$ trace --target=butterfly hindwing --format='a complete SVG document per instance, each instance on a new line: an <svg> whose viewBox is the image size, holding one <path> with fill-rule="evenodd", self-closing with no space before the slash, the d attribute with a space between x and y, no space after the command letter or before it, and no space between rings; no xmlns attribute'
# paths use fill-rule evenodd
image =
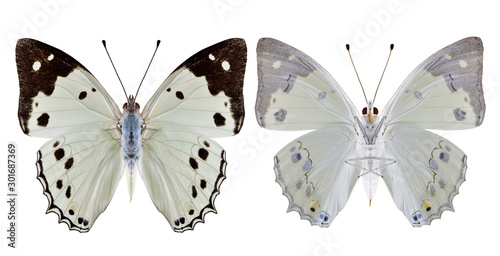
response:
<svg viewBox="0 0 500 256"><path fill-rule="evenodd" d="M354 158L356 150L356 133L351 126L344 124L337 124L311 132L295 140L279 151L275 157L275 165L276 179L282 188L284 194L289 200L288 211L294 210L300 214L301 218L309 220L312 225L329 226L340 210L344 207L359 176L360 170L344 163L343 159Z"/></svg>
<svg viewBox="0 0 500 256"><path fill-rule="evenodd" d="M95 78L84 66L67 54L56 48L32 39L19 39L16 48L16 58L20 87L19 108L18 113L20 125L26 135L40 137L54 137L73 132L77 132L85 130L101 130L114 129L121 115L120 111L114 102L104 89Z"/></svg>
<svg viewBox="0 0 500 256"><path fill-rule="evenodd" d="M225 178L226 163L224 150L215 141L188 132L176 131L157 131L143 144L143 154L139 167L142 178L148 190L150 197L157 208L166 218L174 230L180 232L193 229L198 222L204 222L204 216L209 212L215 212L214 200L219 193L220 186Z"/></svg>
<svg viewBox="0 0 500 256"><path fill-rule="evenodd" d="M352 103L331 75L313 59L302 52L280 41L269 38L263 38L258 41L257 54L259 87L255 109L258 123L263 127L276 130L296 130L315 129L336 123L344 123L355 125L354 117L357 116L357 111Z"/></svg>
<svg viewBox="0 0 500 256"><path fill-rule="evenodd" d="M458 193L459 187L465 179L465 175L467 167L466 162L467 156L456 146L444 138L428 131L404 124L399 124L389 127L385 134L387 154L396 159L397 165L391 165L382 171L383 178L397 206L414 226L428 225L433 219L440 218L442 213L446 210L454 210L452 203L453 198Z"/></svg>
<svg viewBox="0 0 500 256"><path fill-rule="evenodd" d="M233 135L239 132L243 124L244 115L243 84L246 62L246 45L243 39L235 38L226 40L202 50L185 61L166 79L144 108L142 115L147 124L148 129L158 130L173 129L181 129L209 137L217 137Z"/></svg>
<svg viewBox="0 0 500 256"><path fill-rule="evenodd" d="M477 37L469 37L454 43L440 50L421 63L406 79L384 109L384 116L388 116L386 121L387 125L398 123L410 123L424 129L439 129L443 130L471 128L478 126L482 123L485 111L485 105L482 86L483 54L483 47L481 39Z"/></svg>
<svg viewBox="0 0 500 256"><path fill-rule="evenodd" d="M120 153L120 144L113 139L114 136L105 131L91 131L71 134L53 139L40 148L36 165L38 170L38 178L44 189L44 193L50 202L46 213L53 212L59 216L59 221L67 224L70 229L82 232L88 232L99 215L104 211L111 200L123 172L123 165Z"/></svg>

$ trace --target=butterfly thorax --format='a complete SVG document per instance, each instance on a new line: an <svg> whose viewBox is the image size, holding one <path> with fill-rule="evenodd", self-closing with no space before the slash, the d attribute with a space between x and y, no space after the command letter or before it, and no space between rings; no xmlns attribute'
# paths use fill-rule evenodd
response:
<svg viewBox="0 0 500 256"><path fill-rule="evenodd" d="M361 131L366 145L374 145L376 142L376 138L378 137L384 122L384 118L380 118L378 115L378 108L374 107L370 100L367 107L363 108L361 120L356 118L359 128Z"/></svg>
<svg viewBox="0 0 500 256"><path fill-rule="evenodd" d="M141 156L142 150L142 144L141 127L143 123L138 104L136 103L134 98L130 96L127 103L124 104L122 116L119 127L121 127L121 153L126 165L128 190L130 197L132 197L134 190L136 174L137 174L137 164Z"/></svg>

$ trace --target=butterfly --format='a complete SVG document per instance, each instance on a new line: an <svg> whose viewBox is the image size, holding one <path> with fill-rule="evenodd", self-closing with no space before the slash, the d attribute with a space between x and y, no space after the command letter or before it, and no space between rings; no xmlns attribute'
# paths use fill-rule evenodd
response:
<svg viewBox="0 0 500 256"><path fill-rule="evenodd" d="M313 59L300 51L280 41L269 38L261 38L257 47L258 75L258 92L255 109L258 123L263 127L275 130L315 130L296 139L279 151L274 158L276 179L289 201L288 211L297 211L302 219L310 220L311 225L327 227L344 207L358 178L362 178L365 191L371 203L380 177L385 182L395 203L413 226L429 225L433 219L440 218L443 211L448 210L455 211L451 202L465 178L467 156L456 145L444 138L425 129L452 130L472 128L480 125L484 119L485 107L482 85L483 46L480 37L469 37L454 43L437 52L419 65L402 84L380 114L371 100L359 115L354 105L331 75Z"/></svg>
<svg viewBox="0 0 500 256"><path fill-rule="evenodd" d="M33 39L19 39L16 48L16 58L20 88L18 116L20 125L24 133L30 136L52 138L37 152L38 179L41 183L49 203L47 213L52 212L59 216L59 221L67 224L70 230L88 232L98 217L106 208L110 202L122 175L125 171L129 194L132 199L136 177L139 172L154 205L166 218L174 231L180 232L193 229L196 224L204 221L205 214L216 211L214 201L226 176L226 154L223 148L210 138L228 136L238 134L243 124L244 116L243 84L246 62L246 45L243 39L234 38L223 41L200 51L178 66L159 87L142 111L134 96L129 96L121 111L104 88L84 66L63 51Z"/></svg>

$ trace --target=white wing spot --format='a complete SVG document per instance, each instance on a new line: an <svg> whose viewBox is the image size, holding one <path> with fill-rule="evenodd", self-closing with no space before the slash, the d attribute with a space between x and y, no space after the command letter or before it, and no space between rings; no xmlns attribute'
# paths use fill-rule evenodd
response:
<svg viewBox="0 0 500 256"><path fill-rule="evenodd" d="M294 60L295 59L295 55L292 55L288 57L288 60Z"/></svg>
<svg viewBox="0 0 500 256"><path fill-rule="evenodd" d="M223 69L226 71L228 71L230 69L230 65L229 62L225 61L224 60L221 64Z"/></svg>
<svg viewBox="0 0 500 256"><path fill-rule="evenodd" d="M445 58L449 60L451 59L451 56L449 54L445 54Z"/></svg>
<svg viewBox="0 0 500 256"><path fill-rule="evenodd" d="M274 69L278 69L281 65L281 61L275 61L272 66L273 66Z"/></svg>
<svg viewBox="0 0 500 256"><path fill-rule="evenodd" d="M53 60L54 56L53 54L50 54L47 59L50 61Z"/></svg>
<svg viewBox="0 0 500 256"><path fill-rule="evenodd" d="M39 61L35 61L32 67L34 71L38 71L39 70L41 66L41 62Z"/></svg>
<svg viewBox="0 0 500 256"><path fill-rule="evenodd" d="M210 60L213 60L211 61L215 60L215 58L213 54L209 54L209 56L208 56Z"/></svg>
<svg viewBox="0 0 500 256"><path fill-rule="evenodd" d="M460 59L459 64L462 68L466 68L468 65L466 61L465 60L461 60Z"/></svg>

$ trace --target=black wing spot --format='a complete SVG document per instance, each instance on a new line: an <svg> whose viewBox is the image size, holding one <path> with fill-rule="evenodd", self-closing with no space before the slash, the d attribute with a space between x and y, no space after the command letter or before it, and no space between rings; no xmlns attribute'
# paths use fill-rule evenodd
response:
<svg viewBox="0 0 500 256"><path fill-rule="evenodd" d="M176 93L176 97L181 100L185 99L184 98L184 96L182 92L181 91L177 91Z"/></svg>
<svg viewBox="0 0 500 256"><path fill-rule="evenodd" d="M197 197L197 191L195 186L194 185L191 187L192 191L192 197L195 198Z"/></svg>
<svg viewBox="0 0 500 256"><path fill-rule="evenodd" d="M192 157L190 157L189 162L190 166L194 169L198 169L198 163L197 163L196 159L195 159Z"/></svg>
<svg viewBox="0 0 500 256"><path fill-rule="evenodd" d="M44 113L37 118L37 122L38 126L44 127L48 127L47 126L49 122L50 116L46 113Z"/></svg>
<svg viewBox="0 0 500 256"><path fill-rule="evenodd" d="M58 180L56 184L56 186L59 190L62 189L63 185L63 181L62 180Z"/></svg>
<svg viewBox="0 0 500 256"><path fill-rule="evenodd" d="M207 184L206 180L202 179L200 182L200 187L203 189L205 189L207 185Z"/></svg>
<svg viewBox="0 0 500 256"><path fill-rule="evenodd" d="M86 98L87 96L87 92L86 91L82 91L79 95L79 100L82 100Z"/></svg>
<svg viewBox="0 0 500 256"><path fill-rule="evenodd" d="M61 159L65 156L65 152L63 148L61 148L57 149L54 153L54 155L57 161L59 161Z"/></svg>
<svg viewBox="0 0 500 256"><path fill-rule="evenodd" d="M71 197L71 186L68 186L66 190L65 195L68 199L69 198Z"/></svg>
<svg viewBox="0 0 500 256"><path fill-rule="evenodd" d="M226 125L225 124L226 118L219 113L215 113L213 117L215 125L218 127Z"/></svg>
<svg viewBox="0 0 500 256"><path fill-rule="evenodd" d="M67 159L66 163L65 164L65 169L68 170L71 168L74 162L74 160L72 156L71 158Z"/></svg>
<svg viewBox="0 0 500 256"><path fill-rule="evenodd" d="M207 160L209 153L206 149L202 148L200 148L198 152L198 155L201 159L206 160Z"/></svg>

